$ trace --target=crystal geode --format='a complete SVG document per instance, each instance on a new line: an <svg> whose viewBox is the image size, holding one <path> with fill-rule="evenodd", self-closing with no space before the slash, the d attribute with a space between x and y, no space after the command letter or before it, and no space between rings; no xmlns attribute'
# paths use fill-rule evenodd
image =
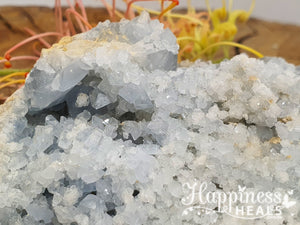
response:
<svg viewBox="0 0 300 225"><path fill-rule="evenodd" d="M151 20L146 12L132 21L123 20L119 23L104 22L88 32L65 38L48 50L43 50L42 55L28 76L24 87L19 90L0 107L0 224L78 224L82 225L137 224L265 224L299 224L300 174L300 70L278 58L259 60L240 55L217 64L198 61L177 66L177 56L178 46L172 33L156 20ZM239 200L231 203L233 208L252 203L257 217L256 207L263 205L262 209L280 207L275 214L265 212L256 220L247 212L238 218L235 211L229 212L226 200L220 204L212 198L202 202L191 194L194 186L206 184L205 193L224 193L228 197L230 193L264 193L269 201L244 203ZM197 188L195 195L199 195Z"/></svg>

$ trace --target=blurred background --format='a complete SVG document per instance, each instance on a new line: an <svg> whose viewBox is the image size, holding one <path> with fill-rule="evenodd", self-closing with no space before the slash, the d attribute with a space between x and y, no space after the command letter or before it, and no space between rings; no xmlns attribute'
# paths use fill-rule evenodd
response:
<svg viewBox="0 0 300 225"><path fill-rule="evenodd" d="M255 8L252 15L253 17L270 21L291 24L300 25L300 0L257 0ZM54 0L0 0L0 6L41 6L54 7ZM233 4L235 9L249 9L252 0L235 0ZM98 7L102 6L101 0L82 0L86 7ZM193 6L200 9L204 9L206 8L204 0L191 0ZM159 6L158 2L150 2L146 3L138 3L137 4L154 9L156 6L159 10ZM210 0L211 8L221 7L221 0ZM125 6L123 0L117 0L117 4L116 4L119 9L124 10ZM180 0L180 4L179 7L186 8L187 4L187 0ZM65 5L66 1L61 1ZM110 4L111 0L106 1Z"/></svg>

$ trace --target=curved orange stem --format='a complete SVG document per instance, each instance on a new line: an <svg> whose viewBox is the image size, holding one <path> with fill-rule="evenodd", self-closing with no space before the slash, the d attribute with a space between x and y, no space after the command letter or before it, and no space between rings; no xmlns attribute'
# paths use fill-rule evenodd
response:
<svg viewBox="0 0 300 225"><path fill-rule="evenodd" d="M75 29L72 22L70 15L71 13L75 15L75 17L80 19L88 28L88 29L92 29L92 27L79 13L74 10L69 8L69 9L66 10L66 12L67 20L68 20L72 36L73 35L77 34L76 33Z"/></svg>
<svg viewBox="0 0 300 225"><path fill-rule="evenodd" d="M88 20L85 8L83 4L82 0L77 0L77 2L81 11L83 17L87 22Z"/></svg>
<svg viewBox="0 0 300 225"><path fill-rule="evenodd" d="M115 21L115 16L116 4L115 0L113 0L112 7L112 21Z"/></svg>
<svg viewBox="0 0 300 225"><path fill-rule="evenodd" d="M10 54L11 53L17 49L18 48L34 40L38 39L42 37L51 36L63 36L59 33L55 32L47 32L45 33L39 34L28 38L20 42L5 52L4 57L9 61L11 57Z"/></svg>
<svg viewBox="0 0 300 225"><path fill-rule="evenodd" d="M33 46L33 50L35 54L35 55L40 56L41 53L40 52L37 48L37 44L38 46L39 42L34 42Z"/></svg>
<svg viewBox="0 0 300 225"><path fill-rule="evenodd" d="M110 18L114 17L113 16L112 10L109 5L105 0L101 0L102 3L105 7L109 14Z"/></svg>
<svg viewBox="0 0 300 225"><path fill-rule="evenodd" d="M47 41L42 38L37 39L47 48L50 48L51 46ZM29 33L29 34L33 36L37 34L32 30L29 28L25 27L24 30Z"/></svg>
<svg viewBox="0 0 300 225"><path fill-rule="evenodd" d="M62 14L61 5L61 1L59 0L55 0L55 11L56 27L56 31L62 34L63 34L63 25L62 27L63 21Z"/></svg>
<svg viewBox="0 0 300 225"><path fill-rule="evenodd" d="M4 59L0 60L0 63L10 62L14 61L23 60L33 60L35 61L39 59L39 57L33 56L15 56L17 57L12 57L9 61L6 59Z"/></svg>
<svg viewBox="0 0 300 225"><path fill-rule="evenodd" d="M76 16L75 17L75 18L79 26L81 31L84 32L85 30L83 25L80 19ZM74 7L70 1L71 0L66 0L70 8L71 9L75 11L76 12L75 8ZM75 0L76 4L78 2ZM70 27L71 29L71 26Z"/></svg>
<svg viewBox="0 0 300 225"><path fill-rule="evenodd" d="M158 18L160 21L162 17L166 12L167 12L171 10L178 5L179 5L179 1L177 0L173 0L171 4L165 9L162 11Z"/></svg>

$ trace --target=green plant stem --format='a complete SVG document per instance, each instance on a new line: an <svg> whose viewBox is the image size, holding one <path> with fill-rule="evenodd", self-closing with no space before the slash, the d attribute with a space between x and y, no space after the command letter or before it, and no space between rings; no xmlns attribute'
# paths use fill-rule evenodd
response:
<svg viewBox="0 0 300 225"><path fill-rule="evenodd" d="M0 69L0 77L8 75L12 73L19 72L28 72L32 69Z"/></svg>
<svg viewBox="0 0 300 225"><path fill-rule="evenodd" d="M252 53L253 54L259 58L263 58L264 56L262 54L255 50L249 47L238 43L226 41L221 41L223 42L218 42L210 45L200 52L200 55L204 54L206 51L214 47L225 46L232 46L240 48Z"/></svg>

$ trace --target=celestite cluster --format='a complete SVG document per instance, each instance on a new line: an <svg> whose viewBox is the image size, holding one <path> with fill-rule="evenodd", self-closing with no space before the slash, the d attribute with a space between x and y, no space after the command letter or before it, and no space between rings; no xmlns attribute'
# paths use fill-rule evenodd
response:
<svg viewBox="0 0 300 225"><path fill-rule="evenodd" d="M28 76L25 86L16 92L0 109L0 224L43 224L116 225L219 224L289 224L293 225L300 224L300 69L277 58L259 60L240 55L216 65L199 61L176 66L178 46L172 33L156 20L151 20L146 12L132 21L123 20L118 23L103 22L88 32L63 39L48 50L43 50L42 55ZM212 209L212 213L199 213L196 202L188 205L182 200L191 197L186 187L198 182L207 184L206 192L223 192L242 191L282 193L282 201L274 202L282 208L280 218L241 219L220 211L216 201L202 207ZM235 201L233 206L240 206L241 202ZM193 207L187 214L186 207Z"/></svg>

